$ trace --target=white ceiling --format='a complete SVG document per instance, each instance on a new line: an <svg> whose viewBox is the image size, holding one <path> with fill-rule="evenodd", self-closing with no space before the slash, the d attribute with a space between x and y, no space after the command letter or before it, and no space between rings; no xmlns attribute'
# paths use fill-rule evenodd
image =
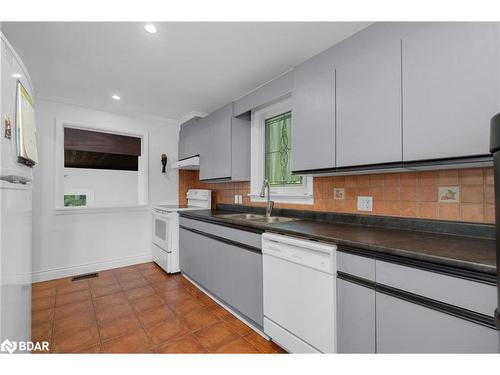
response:
<svg viewBox="0 0 500 375"><path fill-rule="evenodd" d="M287 23L155 23L159 32L153 36L143 30L144 23L106 22L102 23L54 22L2 22L2 30L22 58L30 73L38 96L97 109L129 114L143 114L177 119L192 111L209 112L245 94L258 86L367 26L367 22ZM119 94L122 99L118 102L111 99L111 94Z"/></svg>

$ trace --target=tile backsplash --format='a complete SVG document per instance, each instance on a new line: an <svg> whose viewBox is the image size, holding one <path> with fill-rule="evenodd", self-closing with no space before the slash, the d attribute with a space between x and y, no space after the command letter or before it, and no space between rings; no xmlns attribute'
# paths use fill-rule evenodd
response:
<svg viewBox="0 0 500 375"><path fill-rule="evenodd" d="M448 170L378 174L364 175L314 177L314 205L282 204L277 202L275 207L307 210L409 217L415 218L438 219L471 222L494 223L494 189L492 168L473 168L469 169L454 169ZM234 203L234 195L243 195L243 205L263 205L263 203L251 203L249 198L250 186L249 182L208 184L199 181L198 171L180 170L179 175L179 200L181 204L186 203L185 195L188 188L204 188L213 190L212 201L214 206L218 203ZM357 196L371 196L373 200L373 212L357 212Z"/></svg>

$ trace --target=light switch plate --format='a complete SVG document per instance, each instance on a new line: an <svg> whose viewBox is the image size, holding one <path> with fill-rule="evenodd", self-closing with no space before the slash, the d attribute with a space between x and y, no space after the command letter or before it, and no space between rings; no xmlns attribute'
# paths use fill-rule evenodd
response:
<svg viewBox="0 0 500 375"><path fill-rule="evenodd" d="M370 196L358 196L357 199L357 210L360 211L364 211L371 212L373 209L373 198Z"/></svg>
<svg viewBox="0 0 500 375"><path fill-rule="evenodd" d="M243 195L238 195L238 203L241 204L243 203L242 196Z"/></svg>
<svg viewBox="0 0 500 375"><path fill-rule="evenodd" d="M238 199L239 196L238 195L234 195L234 203L237 204L239 203L239 197Z"/></svg>

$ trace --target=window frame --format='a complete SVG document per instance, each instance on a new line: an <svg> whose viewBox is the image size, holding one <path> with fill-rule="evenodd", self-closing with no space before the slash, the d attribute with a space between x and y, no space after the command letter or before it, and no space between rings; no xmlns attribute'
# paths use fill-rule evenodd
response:
<svg viewBox="0 0 500 375"><path fill-rule="evenodd" d="M66 208L81 209L90 208L94 207L94 191L92 190L81 190L77 189L79 190L65 190L63 196L63 200L65 195L85 195L86 197L86 205L84 206L63 206Z"/></svg>
<svg viewBox="0 0 500 375"><path fill-rule="evenodd" d="M63 214L73 212L77 213L88 212L102 212L126 209L134 209L147 207L149 203L148 198L148 189L149 151L148 132L140 132L135 129L128 129L116 126L87 124L78 123L56 118L55 123L55 139L54 162L55 176L54 203L56 214ZM64 127L95 131L141 138L141 156L139 156L138 179L138 199L136 204L125 206L120 206L114 205L97 207L88 205L83 207L70 207L64 206L64 196L65 192L64 187Z"/></svg>
<svg viewBox="0 0 500 375"><path fill-rule="evenodd" d="M265 126L266 119L274 117L287 112L292 111L292 123L293 121L293 112L291 106L291 96L266 106L251 111L251 171L250 202L262 202L267 199L259 196L262 184L265 177L265 141L266 137ZM309 176L303 176L303 184L300 186L291 186L271 187L270 193L272 200L278 203L301 204L314 204L313 189L313 178Z"/></svg>

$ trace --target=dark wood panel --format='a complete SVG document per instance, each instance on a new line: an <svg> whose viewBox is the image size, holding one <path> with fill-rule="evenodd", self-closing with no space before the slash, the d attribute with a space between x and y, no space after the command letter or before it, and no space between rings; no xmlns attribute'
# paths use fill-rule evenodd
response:
<svg viewBox="0 0 500 375"><path fill-rule="evenodd" d="M138 171L138 157L133 155L122 155L106 153L93 152L83 151L65 150L65 158L64 163L66 168L78 168L97 169L120 170Z"/></svg>
<svg viewBox="0 0 500 375"><path fill-rule="evenodd" d="M101 132L70 128L64 128L64 146L65 150L94 152L97 153L105 153L122 155L141 156L141 138L129 136L119 135Z"/></svg>

